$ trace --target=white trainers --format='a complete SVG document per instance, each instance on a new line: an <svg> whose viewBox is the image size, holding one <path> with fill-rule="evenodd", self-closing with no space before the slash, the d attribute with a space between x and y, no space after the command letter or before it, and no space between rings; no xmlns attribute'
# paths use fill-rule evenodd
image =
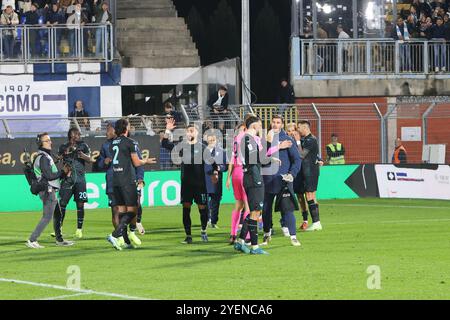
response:
<svg viewBox="0 0 450 320"><path fill-rule="evenodd" d="M136 226L138 231L140 235L144 235L145 234L145 230L142 224L143 223L137 223Z"/></svg>
<svg viewBox="0 0 450 320"><path fill-rule="evenodd" d="M290 233L288 228L287 227L283 227L281 228L284 236L286 237L290 237Z"/></svg>
<svg viewBox="0 0 450 320"><path fill-rule="evenodd" d="M439 67L435 67L435 71L436 73L439 72Z"/></svg>
<svg viewBox="0 0 450 320"><path fill-rule="evenodd" d="M322 229L322 227L320 221L313 223L311 226L306 229L307 232L316 231L321 231Z"/></svg>
<svg viewBox="0 0 450 320"><path fill-rule="evenodd" d="M291 244L294 246L301 246L301 244L299 240L295 237L291 237Z"/></svg>
<svg viewBox="0 0 450 320"><path fill-rule="evenodd" d="M29 240L27 240L26 245L28 247L34 249L43 249L44 247L45 246L41 246L37 241L32 242Z"/></svg>
<svg viewBox="0 0 450 320"><path fill-rule="evenodd" d="M441 69L442 72L445 72L446 70L445 66L444 68L443 66Z"/></svg>

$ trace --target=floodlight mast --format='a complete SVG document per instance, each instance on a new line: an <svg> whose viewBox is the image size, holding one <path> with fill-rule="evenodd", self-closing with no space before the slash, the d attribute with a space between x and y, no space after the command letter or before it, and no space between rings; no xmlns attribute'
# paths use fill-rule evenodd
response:
<svg viewBox="0 0 450 320"><path fill-rule="evenodd" d="M241 58L242 68L242 105L251 105L251 99L250 64L250 13L249 0L242 0L242 10L241 45L241 52L242 60Z"/></svg>

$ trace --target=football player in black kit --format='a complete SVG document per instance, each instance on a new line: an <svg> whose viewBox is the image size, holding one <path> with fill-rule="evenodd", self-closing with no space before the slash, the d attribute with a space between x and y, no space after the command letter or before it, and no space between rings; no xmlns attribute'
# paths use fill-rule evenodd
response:
<svg viewBox="0 0 450 320"><path fill-rule="evenodd" d="M199 132L196 126L191 124L187 126L185 134L186 139L176 144L170 141L166 135L162 141L162 147L172 151L173 150L172 156L181 156L181 202L183 206L183 223L186 235L185 240L181 243L188 244L192 244L191 224L192 225L190 214L193 201L197 204L199 210L201 222L201 238L203 242L208 242L208 237L206 232L208 220L207 195L204 165L204 154L206 147L198 138ZM166 130L172 130L176 127L172 122L168 122L166 126Z"/></svg>
<svg viewBox="0 0 450 320"><path fill-rule="evenodd" d="M245 121L247 130L246 135L241 139L245 139L241 145L241 154L243 157L243 169L244 173L243 182L244 187L247 197L250 210L250 214L244 220L240 234L234 246L236 250L252 254L268 254L258 246L258 220L261 214L264 202L264 184L262 176L262 168L261 159L263 155L262 145L260 139L257 135L262 126L261 121L258 117L252 116ZM250 233L251 245L251 249L245 245L245 238L248 232Z"/></svg>
<svg viewBox="0 0 450 320"><path fill-rule="evenodd" d="M85 164L93 162L90 156L90 148L85 142L81 140L81 134L78 128L69 128L68 135L68 142L60 146L58 152L58 160L62 159L64 164L70 167L72 171L72 175L62 180L59 194L62 219L61 220L61 227L64 220L67 205L73 195L76 203L77 211L77 229L75 233L76 238L82 238L82 229L84 221L84 203L88 202L85 175Z"/></svg>
<svg viewBox="0 0 450 320"><path fill-rule="evenodd" d="M126 232L128 226L137 214L137 206L138 196L136 186L136 178L135 167L156 163L155 158L149 158L146 160L140 160L137 153L137 149L138 143L128 137L130 126L128 120L124 119L119 119L115 125L115 129L117 137L111 142L110 149L110 153L113 157L112 161L113 171L113 189L114 199L118 208L119 214L119 224L113 233L106 238L117 250L121 250L124 245L123 232ZM134 234L130 233L129 236L131 242L140 242Z"/></svg>
<svg viewBox="0 0 450 320"><path fill-rule="evenodd" d="M305 194L307 202L312 219L313 224L304 231L320 231L322 228L320 221L318 204L316 198L316 194L318 183L320 162L318 142L316 137L312 135L309 122L305 120L299 122L298 130L302 138L300 154L302 159L302 165L300 173L300 178L301 190L300 192Z"/></svg>

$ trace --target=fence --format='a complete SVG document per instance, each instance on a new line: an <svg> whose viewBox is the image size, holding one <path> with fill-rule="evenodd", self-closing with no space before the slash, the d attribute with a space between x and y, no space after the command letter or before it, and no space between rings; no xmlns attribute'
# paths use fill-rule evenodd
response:
<svg viewBox="0 0 450 320"><path fill-rule="evenodd" d="M383 75L419 74L442 73L448 73L450 65L450 43L438 40L426 41L415 39L408 41L396 41L388 39L369 39L365 40L357 39L340 40L334 38L324 40L300 40L300 57L295 57L300 60L300 76L327 75L331 76L346 75L372 75L376 74Z"/></svg>
<svg viewBox="0 0 450 320"><path fill-rule="evenodd" d="M20 25L12 27L1 26L0 31L0 64L19 63L27 64L36 63L51 63L84 62L112 62L114 50L113 45L113 28L111 24L86 24L81 26L75 25Z"/></svg>
<svg viewBox="0 0 450 320"><path fill-rule="evenodd" d="M326 160L326 146L331 140L331 134L337 134L340 142L344 145L346 152L345 157L347 163L390 163L394 149L395 138L402 137L402 130L412 128L421 132L418 141L402 141L408 153L408 163L422 163L422 149L425 144L446 144L446 155L445 162L450 164L450 103L442 102L428 103L362 104L307 104L290 106L252 105L253 112L261 118L266 129L270 128L271 117L276 114L284 115L285 124L303 119L310 120L312 132L318 139L322 157Z"/></svg>
<svg viewBox="0 0 450 320"><path fill-rule="evenodd" d="M183 105L182 110L186 118L186 124L193 123L201 124L203 131L212 127L221 129L221 124L228 129L234 128L237 123L241 123L246 114L255 114L260 117L266 130L270 128L270 122L274 114L282 114L286 124L304 119L310 120L313 134L318 138L322 157L326 160L326 145L330 142L332 133L337 134L346 151L345 156L347 163L391 163L395 139L400 136L407 151L408 163L421 163L423 146L429 144L446 144L445 163L450 163L450 102L436 100L435 102L402 102L391 104L323 104L277 105L230 106L227 114L218 116L214 114L210 115L204 107L187 108ZM118 119L108 118L65 118L35 119L0 119L0 137L32 137L41 132L46 131L55 136L64 136L71 125L78 127L84 135L104 136L107 122ZM129 118L134 135L158 135L165 129L165 116L133 116ZM161 149L162 169L172 168L169 153ZM414 136L408 135L409 129L419 134ZM226 147L227 136L224 136L223 146ZM178 129L185 124L177 124Z"/></svg>

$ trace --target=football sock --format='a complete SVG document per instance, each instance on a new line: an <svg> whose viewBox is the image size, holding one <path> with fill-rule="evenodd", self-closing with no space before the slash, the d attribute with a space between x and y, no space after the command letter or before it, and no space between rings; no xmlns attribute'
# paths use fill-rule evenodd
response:
<svg viewBox="0 0 450 320"><path fill-rule="evenodd" d="M232 211L231 222L231 235L236 236L237 234L237 229L239 224L240 216L240 212L236 210L234 210Z"/></svg>
<svg viewBox="0 0 450 320"><path fill-rule="evenodd" d="M314 223L320 221L318 208L316 202L315 204L314 200L309 200L311 201L308 201L309 210L311 214L312 218L312 222Z"/></svg>
<svg viewBox="0 0 450 320"><path fill-rule="evenodd" d="M244 212L243 216L244 222L248 216L249 217L250 212L249 211L245 211L247 212ZM248 230L247 229L247 233L245 238L246 240L250 240L250 235Z"/></svg>
<svg viewBox="0 0 450 320"><path fill-rule="evenodd" d="M248 226L249 220L250 220L248 214L247 216L243 222L241 230L239 237L239 238L244 240L246 237L249 231L249 224Z"/></svg>
<svg viewBox="0 0 450 320"><path fill-rule="evenodd" d="M118 238L121 236L124 236L124 232L126 235L126 228L131 221L133 219L134 215L133 213L124 213L120 215L120 221L118 226L116 229L112 234L113 237Z"/></svg>
<svg viewBox="0 0 450 320"><path fill-rule="evenodd" d="M124 242L128 245L131 244L131 243L128 236L127 231L127 227L126 224L122 230L122 237L124 238Z"/></svg>
<svg viewBox="0 0 450 320"><path fill-rule="evenodd" d="M201 226L202 230L206 230L207 229L208 219L208 208L203 208L205 209L199 209L200 214Z"/></svg>
<svg viewBox="0 0 450 320"><path fill-rule="evenodd" d="M183 223L186 235L189 236L191 236L191 220L190 216L191 208L184 208L184 206L182 210L183 214Z"/></svg>
<svg viewBox="0 0 450 320"><path fill-rule="evenodd" d="M82 229L84 220L84 213L85 215L84 209L84 205L83 203L81 207L77 207L77 227L78 229Z"/></svg>
<svg viewBox="0 0 450 320"><path fill-rule="evenodd" d="M139 205L137 211L137 223L141 223L142 219L142 214L143 210L141 205Z"/></svg>
<svg viewBox="0 0 450 320"><path fill-rule="evenodd" d="M303 211L302 213L303 221L306 222L308 221L308 211Z"/></svg>
<svg viewBox="0 0 450 320"><path fill-rule="evenodd" d="M249 219L248 226L249 229L251 242L252 246L257 246L258 244L258 231L257 226L258 228L258 222L257 220Z"/></svg>

